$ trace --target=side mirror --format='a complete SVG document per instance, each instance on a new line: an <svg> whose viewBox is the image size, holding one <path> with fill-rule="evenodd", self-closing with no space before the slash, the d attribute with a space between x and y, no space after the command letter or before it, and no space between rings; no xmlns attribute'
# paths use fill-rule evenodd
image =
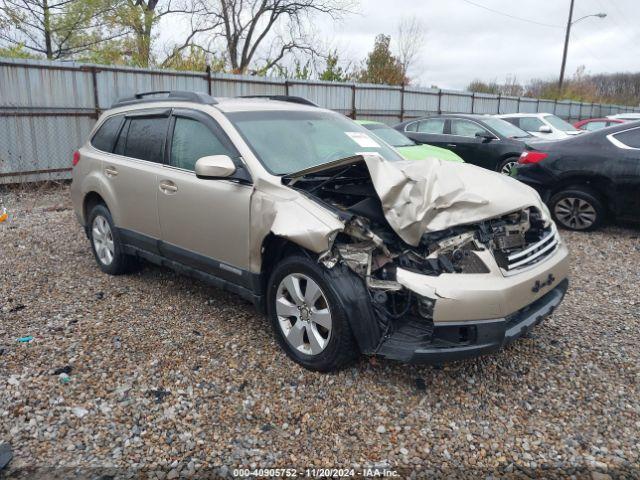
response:
<svg viewBox="0 0 640 480"><path fill-rule="evenodd" d="M229 156L225 155L212 155L199 158L195 164L195 172L197 177L205 179L220 178L227 178L233 175L236 170L236 166Z"/></svg>
<svg viewBox="0 0 640 480"><path fill-rule="evenodd" d="M495 135L491 134L490 132L484 131L478 131L474 134L476 138L480 138L484 140L488 141L496 139Z"/></svg>
<svg viewBox="0 0 640 480"><path fill-rule="evenodd" d="M538 131L541 133L552 133L552 129L550 126L546 125L543 125L539 127Z"/></svg>

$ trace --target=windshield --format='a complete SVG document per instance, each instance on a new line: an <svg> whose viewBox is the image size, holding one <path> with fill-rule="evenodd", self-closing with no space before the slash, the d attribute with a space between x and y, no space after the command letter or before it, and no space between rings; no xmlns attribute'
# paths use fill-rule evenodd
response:
<svg viewBox="0 0 640 480"><path fill-rule="evenodd" d="M395 147L404 147L417 145L413 141L398 131L386 125L380 124L365 124L364 127L373 132L377 136L387 143Z"/></svg>
<svg viewBox="0 0 640 480"><path fill-rule="evenodd" d="M498 118L490 117L486 117L481 120L490 128L496 132L501 136L509 138L527 138L532 136L529 133L510 123L502 119Z"/></svg>
<svg viewBox="0 0 640 480"><path fill-rule="evenodd" d="M575 127L558 117L553 115L544 116L544 119L555 128L562 131L578 131Z"/></svg>
<svg viewBox="0 0 640 480"><path fill-rule="evenodd" d="M377 153L387 160L398 161L403 160L393 149L387 146L361 126L346 117L336 113L323 111L259 111L255 112L234 112L227 115L254 153L269 172L276 175L285 175L361 153Z"/></svg>

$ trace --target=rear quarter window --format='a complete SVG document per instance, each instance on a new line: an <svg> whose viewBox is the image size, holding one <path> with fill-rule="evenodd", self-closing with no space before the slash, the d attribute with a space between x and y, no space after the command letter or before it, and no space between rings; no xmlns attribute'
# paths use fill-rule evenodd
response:
<svg viewBox="0 0 640 480"><path fill-rule="evenodd" d="M622 132L614 135L614 138L626 146L633 148L640 149L640 128L635 128L635 129Z"/></svg>
<svg viewBox="0 0 640 480"><path fill-rule="evenodd" d="M116 117L111 117L105 120L96 132L91 140L91 145L97 149L106 152L112 152L124 118L123 116L114 116Z"/></svg>

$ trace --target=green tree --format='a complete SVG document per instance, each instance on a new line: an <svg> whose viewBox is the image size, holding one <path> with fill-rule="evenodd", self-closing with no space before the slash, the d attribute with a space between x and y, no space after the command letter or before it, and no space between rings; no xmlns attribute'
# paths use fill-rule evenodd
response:
<svg viewBox="0 0 640 480"><path fill-rule="evenodd" d="M25 49L23 44L16 45L11 45L7 47L0 47L0 57L11 58L32 59L36 59L41 57L30 52Z"/></svg>
<svg viewBox="0 0 640 480"><path fill-rule="evenodd" d="M196 46L191 46L187 49L181 50L176 54L172 54L163 64L164 67L176 70L195 71L205 71L208 65L212 72L225 72L225 62L223 58L209 54Z"/></svg>
<svg viewBox="0 0 640 480"><path fill-rule="evenodd" d="M498 94L500 91L500 87L496 81L485 82L478 79L476 79L469 83L469 84L466 88L467 91L478 93L493 94Z"/></svg>
<svg viewBox="0 0 640 480"><path fill-rule="evenodd" d="M376 37L374 48L368 55L365 63L365 67L358 73L357 78L360 82L377 84L400 85L404 85L408 84L408 80L404 73L404 69L399 59L392 54L390 48L391 36L380 34Z"/></svg>
<svg viewBox="0 0 640 480"><path fill-rule="evenodd" d="M121 34L119 31L108 30L103 20L104 16L112 7L112 0L0 0L0 42L7 48L17 47L34 55L52 59L72 58L93 48L104 41L115 38Z"/></svg>
<svg viewBox="0 0 640 480"><path fill-rule="evenodd" d="M312 63L310 59L303 63L300 59L294 59L293 69L288 67L276 64L270 69L264 68L256 71L255 74L261 76L265 76L271 72L275 74L275 76L292 79L305 80L311 79L313 75Z"/></svg>
<svg viewBox="0 0 640 480"><path fill-rule="evenodd" d="M321 80L339 82L344 82L349 81L351 77L347 70L339 65L339 59L338 55L337 50L335 50L327 55L326 64L324 71L319 74L319 79Z"/></svg>

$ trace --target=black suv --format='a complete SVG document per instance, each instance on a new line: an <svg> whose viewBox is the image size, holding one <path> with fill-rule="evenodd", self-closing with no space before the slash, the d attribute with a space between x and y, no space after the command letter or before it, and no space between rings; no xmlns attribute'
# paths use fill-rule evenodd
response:
<svg viewBox="0 0 640 480"><path fill-rule="evenodd" d="M491 116L466 114L444 114L403 122L394 127L416 142L433 145L451 150L460 156L466 162L506 174L510 173L512 167L516 165L520 155L525 148L525 142L534 139L532 135L505 121Z"/></svg>

